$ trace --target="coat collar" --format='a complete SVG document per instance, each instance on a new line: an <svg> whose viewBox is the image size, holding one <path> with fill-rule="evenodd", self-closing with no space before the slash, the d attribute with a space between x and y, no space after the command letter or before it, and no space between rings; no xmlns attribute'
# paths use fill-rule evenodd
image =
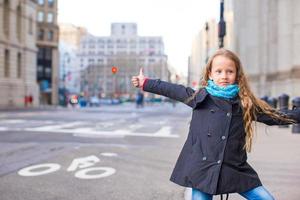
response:
<svg viewBox="0 0 300 200"><path fill-rule="evenodd" d="M205 88L201 88L198 94L197 94L195 99L196 107L204 101L208 95L208 93Z"/></svg>

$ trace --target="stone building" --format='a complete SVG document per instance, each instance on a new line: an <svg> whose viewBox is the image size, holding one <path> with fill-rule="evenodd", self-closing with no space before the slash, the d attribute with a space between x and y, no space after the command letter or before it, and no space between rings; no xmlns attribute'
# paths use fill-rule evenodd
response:
<svg viewBox="0 0 300 200"><path fill-rule="evenodd" d="M300 54L297 52L300 52L300 1L290 0L263 0L265 1L255 0L250 1L243 0L239 1L233 1L234 25L235 38L234 39L234 48L240 56L246 70L248 72L252 87L259 96L266 95L276 97L283 93L286 93L293 97L300 95Z"/></svg>
<svg viewBox="0 0 300 200"><path fill-rule="evenodd" d="M37 51L36 44L36 2L33 0L0 0L0 92L0 107L4 108L13 107L36 106L39 104L39 90L36 81L36 55ZM32 105L29 106L28 97L31 97L32 101Z"/></svg>
<svg viewBox="0 0 300 200"><path fill-rule="evenodd" d="M88 32L86 28L77 26L70 24L64 23L60 23L59 26L59 37L60 41L63 41L66 45L70 45L76 48L77 50L80 46L80 42L82 38L88 34Z"/></svg>

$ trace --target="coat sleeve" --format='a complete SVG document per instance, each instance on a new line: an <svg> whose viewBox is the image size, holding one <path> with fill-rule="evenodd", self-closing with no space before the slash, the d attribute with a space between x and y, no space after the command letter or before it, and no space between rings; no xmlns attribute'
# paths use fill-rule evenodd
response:
<svg viewBox="0 0 300 200"><path fill-rule="evenodd" d="M268 125L284 125L293 124L281 120L275 119L268 115L264 113L260 113L256 115L258 116L257 117L256 121L261 122ZM297 122L295 123L300 123L300 109L295 109L293 110L283 110L279 111L280 114L285 115L289 118L294 120Z"/></svg>
<svg viewBox="0 0 300 200"><path fill-rule="evenodd" d="M184 85L175 84L163 81L159 79L147 79L143 86L144 91L164 96L182 102L191 107L195 107L195 101L194 99L188 102L186 102L187 99L192 96L195 92L192 88L183 86Z"/></svg>

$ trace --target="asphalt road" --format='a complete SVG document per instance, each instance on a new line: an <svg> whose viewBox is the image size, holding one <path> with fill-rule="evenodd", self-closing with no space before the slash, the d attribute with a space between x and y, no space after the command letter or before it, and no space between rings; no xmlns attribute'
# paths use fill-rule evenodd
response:
<svg viewBox="0 0 300 200"><path fill-rule="evenodd" d="M190 190L174 184L168 180L187 134L191 111L188 107L178 103L174 109L171 104L163 104L148 106L142 109L136 109L134 105L128 104L121 106L107 106L96 108L74 109L40 109L5 111L0 111L0 200L56 200L61 199L96 200L189 200ZM276 200L300 200L300 194L300 166L300 134L291 134L291 128L268 127L257 123L257 132L252 153L248 155L248 161L258 173L264 185L272 194ZM230 200L244 199L237 194L230 194Z"/></svg>
<svg viewBox="0 0 300 200"><path fill-rule="evenodd" d="M0 117L0 199L4 200L77 199L125 200L142 199L184 199L184 193L185 189L170 182L169 178L177 157L185 138L190 115L189 108L177 105L174 109L170 104L149 106L142 109L135 109L134 105L80 109L64 109L11 111L1 112Z"/></svg>

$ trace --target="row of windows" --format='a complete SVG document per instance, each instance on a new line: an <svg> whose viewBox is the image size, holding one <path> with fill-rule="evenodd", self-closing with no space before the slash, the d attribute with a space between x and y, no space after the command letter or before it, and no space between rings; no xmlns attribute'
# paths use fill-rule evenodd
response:
<svg viewBox="0 0 300 200"><path fill-rule="evenodd" d="M115 48L120 48L118 49L123 48L123 49L127 48L134 49L138 47L141 48L145 48L147 47L151 49L155 49L157 46L157 48L161 48L161 46L150 45L150 44L146 46L147 45L138 45L140 46L132 45L129 46L125 45L105 45L107 46L103 45L91 45L91 44L88 46L83 45L82 48L85 49L90 48L88 49L93 49L97 48L100 49L104 49L105 47L110 49Z"/></svg>
<svg viewBox="0 0 300 200"><path fill-rule="evenodd" d="M83 45L89 44L93 44L100 43L100 44L107 43L114 43L121 44L132 43L130 44L140 43L159 44L163 42L159 39L158 40L152 39L147 39L149 40L143 39L138 39L136 40L132 39L126 40L128 39L115 39L117 40L107 39L108 40L101 39L95 40L97 39L87 39L83 41Z"/></svg>
<svg viewBox="0 0 300 200"><path fill-rule="evenodd" d="M4 77L8 77L7 78L11 77L10 64L11 57L10 52L8 49L5 49L4 56ZM22 74L22 55L19 51L19 53L17 53L17 78L21 78Z"/></svg>
<svg viewBox="0 0 300 200"><path fill-rule="evenodd" d="M54 41L54 31L50 30L39 29L37 37L39 41L40 40Z"/></svg>
<svg viewBox="0 0 300 200"><path fill-rule="evenodd" d="M96 61L99 65L100 64L104 62L104 59L93 59L91 58L87 60L89 64L94 64ZM148 62L152 63L158 61L160 61L152 58L150 58L149 60L148 58ZM140 64L141 63L143 63L147 60L146 59L139 59ZM107 62L113 62L113 60L109 59L107 59ZM82 66L84 61L82 58L81 60L81 64ZM132 62L136 62L136 60L132 60ZM163 61L162 59L161 61Z"/></svg>
<svg viewBox="0 0 300 200"><path fill-rule="evenodd" d="M47 0L47 3L49 7L53 7L55 2L53 1L55 0ZM38 4L41 5L45 5L45 0L38 0Z"/></svg>
<svg viewBox="0 0 300 200"><path fill-rule="evenodd" d="M3 28L5 36L8 37L11 35L10 32L10 26L13 25L9 22L11 21L10 16L10 1L8 0L4 0L3 5L3 14L2 18L3 22L2 21L3 27L0 28ZM16 30L16 35L18 40L21 41L22 39L22 29L23 23L22 17L24 10L20 3L16 8L16 24L15 22ZM33 29L34 23L32 17L29 17L28 24L28 33L32 35L33 33Z"/></svg>
<svg viewBox="0 0 300 200"><path fill-rule="evenodd" d="M45 20L45 13L42 11L38 11L37 17L37 21L39 22L43 22L46 21L48 23L53 23L54 21L54 14L52 12L48 12L47 14L47 18Z"/></svg>
<svg viewBox="0 0 300 200"><path fill-rule="evenodd" d="M101 51L95 52L97 51L91 51L81 52L82 55L113 55L118 54L127 55L127 54L134 55L138 55L136 54L143 55L147 55L152 56L157 55L161 55L161 51L156 51L152 50L150 51L146 50L136 51L131 51L127 52L126 50L124 51L115 51L117 52L111 51Z"/></svg>

